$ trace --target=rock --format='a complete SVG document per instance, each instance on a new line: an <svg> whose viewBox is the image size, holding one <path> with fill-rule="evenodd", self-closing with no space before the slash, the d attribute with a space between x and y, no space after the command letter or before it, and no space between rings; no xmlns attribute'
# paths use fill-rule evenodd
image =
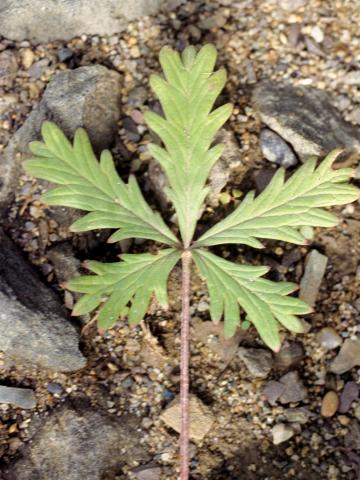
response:
<svg viewBox="0 0 360 480"><path fill-rule="evenodd" d="M304 348L302 344L298 342L292 342L287 345L284 344L281 348L279 352L274 354L274 366L277 370L284 371L295 366L301 362L305 356L305 352Z"/></svg>
<svg viewBox="0 0 360 480"><path fill-rule="evenodd" d="M60 301L54 293L40 281L35 271L22 257L21 253L0 229L0 329L3 333L0 337L0 350L4 352L6 359L13 361L18 365L46 368L56 371L66 372L79 370L85 366L86 361L78 349L79 337L75 329L66 318L64 310Z"/></svg>
<svg viewBox="0 0 360 480"><path fill-rule="evenodd" d="M333 105L330 96L322 90L303 86L297 87L281 82L264 81L258 84L253 93L252 101L262 120L268 127L279 135L292 146L296 154L304 161L310 156L322 156L337 148L344 148L350 150L360 151L359 129L344 121L341 115Z"/></svg>
<svg viewBox="0 0 360 480"><path fill-rule="evenodd" d="M9 50L5 50L0 53L0 86L10 86L16 75L18 67L18 63L15 55L13 51ZM1 15L1 5L0 7L0 17Z"/></svg>
<svg viewBox="0 0 360 480"><path fill-rule="evenodd" d="M198 318L194 318L192 321L192 328L193 326L192 334L193 338L207 345L209 349L218 355L223 360L226 365L236 356L240 342L246 334L244 330L238 329L233 336L229 338L225 338L223 324L221 323L216 324L211 321L204 321Z"/></svg>
<svg viewBox="0 0 360 480"><path fill-rule="evenodd" d="M331 327L325 327L316 336L317 340L322 347L328 350L330 350L334 349L338 347L342 344L342 339L335 329Z"/></svg>
<svg viewBox="0 0 360 480"><path fill-rule="evenodd" d="M201 441L211 429L214 422L215 418L209 407L205 405L195 396L191 394L189 404L190 426L189 434L191 439L195 441ZM180 434L180 400L178 395L169 405L160 417L163 422L169 427L170 427Z"/></svg>
<svg viewBox="0 0 360 480"><path fill-rule="evenodd" d="M312 415L310 411L307 408L303 407L299 407L297 408L290 408L284 411L284 415L287 421L291 423L294 423L305 424L308 422Z"/></svg>
<svg viewBox="0 0 360 480"><path fill-rule="evenodd" d="M54 0L49 4L48 0L24 0L20 3L16 0L2 0L0 7L0 29L2 36L14 40L28 40L38 43L46 43L55 40L68 40L83 34L105 36L120 32L126 28L130 22L140 17L155 14L161 9L166 9L170 11L182 2L182 0L134 0L130 3L123 0L94 0L90 3L86 0L70 0L72 1Z"/></svg>
<svg viewBox="0 0 360 480"><path fill-rule="evenodd" d="M359 393L360 389L359 385L355 382L351 381L346 383L340 397L340 404L339 409L338 409L340 413L347 413L351 407L352 403L358 399L359 397Z"/></svg>
<svg viewBox="0 0 360 480"><path fill-rule="evenodd" d="M278 135L274 132L268 129L263 129L260 134L260 146L263 154L265 158L271 162L282 166L286 168L296 165L299 162L291 149L287 143Z"/></svg>
<svg viewBox="0 0 360 480"><path fill-rule="evenodd" d="M21 53L21 57L22 65L25 70L27 70L30 68L33 63L35 56L33 50L30 48L25 48Z"/></svg>
<svg viewBox="0 0 360 480"><path fill-rule="evenodd" d="M262 394L269 403L274 406L278 400L283 404L292 403L298 402L304 400L307 396L307 390L303 384L302 380L301 380L297 371L292 371L281 377L279 381L272 381L268 382L262 392Z"/></svg>
<svg viewBox="0 0 360 480"><path fill-rule="evenodd" d="M33 390L26 388L19 388L3 386L0 386L0 403L10 404L20 408L27 409L33 409L36 405L36 399Z"/></svg>
<svg viewBox="0 0 360 480"><path fill-rule="evenodd" d="M0 177L2 181L0 188L0 213L6 209L13 198L15 189L21 169L21 163L28 155L28 143L39 138L41 125L46 119L50 119L60 126L68 137L72 137L75 129L81 126L87 130L94 148L98 151L108 147L112 144L117 128L117 122L120 115L120 107L121 75L102 66L101 65L83 67L58 73L48 85L41 101L38 106L34 109L21 128L17 131L0 159ZM66 215L59 219L69 225L80 215L70 214L67 208ZM60 207L51 211L61 212Z"/></svg>
<svg viewBox="0 0 360 480"><path fill-rule="evenodd" d="M59 384L54 382L50 382L47 386L47 391L52 394L55 395L60 395L63 391L63 387Z"/></svg>
<svg viewBox="0 0 360 480"><path fill-rule="evenodd" d="M311 30L311 37L318 43L322 43L324 39L324 33L322 29L317 25L315 25Z"/></svg>
<svg viewBox="0 0 360 480"><path fill-rule="evenodd" d="M137 480L160 480L162 472L162 470L160 466L156 464L152 463L149 464L144 466L142 466L137 468L132 471L132 473Z"/></svg>
<svg viewBox="0 0 360 480"><path fill-rule="evenodd" d="M277 445L282 443L288 440L292 437L294 436L295 432L292 427L288 425L283 423L279 423L273 427L271 431L274 445Z"/></svg>
<svg viewBox="0 0 360 480"><path fill-rule="evenodd" d="M301 380L297 371L293 371L288 373L282 377L281 376L280 383L285 387L279 399L282 404L292 403L297 402L304 400L307 396L307 390L303 384L302 380Z"/></svg>
<svg viewBox="0 0 360 480"><path fill-rule="evenodd" d="M360 70L356 70L348 73L342 78L343 82L347 84L348 85L360 85Z"/></svg>
<svg viewBox="0 0 360 480"><path fill-rule="evenodd" d="M321 415L325 417L332 417L336 412L338 408L339 404L339 399L337 393L334 391L330 391L328 392L327 392L322 401L321 411Z"/></svg>
<svg viewBox="0 0 360 480"><path fill-rule="evenodd" d="M266 378L270 372L272 368L273 364L273 360L271 352L267 350L259 348L247 348L241 347L238 351L238 356L242 359L246 366L252 377L257 378Z"/></svg>
<svg viewBox="0 0 360 480"><path fill-rule="evenodd" d="M354 419L351 423L349 427L348 432L345 436L344 441L345 447L350 450L360 450L360 423L359 421Z"/></svg>
<svg viewBox="0 0 360 480"><path fill-rule="evenodd" d="M59 62L64 62L67 60L68 60L73 57L73 51L70 49L66 47L59 49L58 56Z"/></svg>
<svg viewBox="0 0 360 480"><path fill-rule="evenodd" d="M139 421L134 417L114 417L88 405L80 403L79 405L66 405L51 412L49 416L44 416L33 424L33 439L22 452L19 460L9 467L4 468L5 480L48 480L58 478L69 480L102 480L110 471L117 471L125 465L134 466L137 462L142 463L147 461L147 454L141 445L142 435L139 429Z"/></svg>
<svg viewBox="0 0 360 480"><path fill-rule="evenodd" d="M49 65L50 62L48 58L44 58L32 64L28 71L29 76L34 80L38 80L41 76L45 71Z"/></svg>
<svg viewBox="0 0 360 480"><path fill-rule="evenodd" d="M292 12L297 10L305 6L306 2L306 0L280 0L279 4L281 8L289 12Z"/></svg>
<svg viewBox="0 0 360 480"><path fill-rule="evenodd" d="M344 343L341 348L340 352L330 365L330 369L333 373L340 374L344 373L350 370L355 366L360 366L360 338L358 337L355 339L346 339Z"/></svg>
<svg viewBox="0 0 360 480"><path fill-rule="evenodd" d="M306 257L305 267L305 271L300 283L300 288L299 297L304 301L311 306L315 305L316 300L321 283L324 276L328 260L327 257L321 254L316 250L312 250Z"/></svg>

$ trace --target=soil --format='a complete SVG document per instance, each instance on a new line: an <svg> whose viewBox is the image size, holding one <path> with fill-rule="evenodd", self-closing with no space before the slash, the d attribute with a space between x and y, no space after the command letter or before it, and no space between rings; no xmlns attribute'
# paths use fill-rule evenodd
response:
<svg viewBox="0 0 360 480"><path fill-rule="evenodd" d="M251 91L258 81L267 78L286 80L296 85L311 85L329 91L347 119L355 123L360 101L359 87L336 81L343 73L352 70L360 53L360 11L355 2L289 1L280 4L304 3L303 7L290 11L271 1L250 0L235 2L224 1L187 2L175 11L131 23L124 33L108 38L82 36L69 41L37 46L1 40L0 49L8 48L14 52L20 66L15 78L3 91L16 99L7 117L0 121L0 148L5 148L10 137L21 125L40 97L50 79L57 71L98 63L121 72L124 77L122 101L123 114L118 127L118 141L114 149L120 173L126 177L131 170L145 187L149 158L146 148L151 136L142 123L136 141L129 133L124 120L155 106L155 101L148 86L149 74L159 70L158 51L165 44L181 49L188 44L214 43L219 51L218 64L227 68L230 77L220 100L234 102L234 113L228 125L239 141L239 155L254 166L245 179L233 176L224 191L254 187L254 172L262 172L273 167L262 157L259 145L260 122L250 105ZM303 273L305 257L312 247L328 256L328 265L314 313L308 316L309 331L303 335L284 334L285 342L301 341L306 352L305 358L296 366L308 390L308 397L303 403L314 415L289 441L276 446L272 444L271 428L284 418L284 412L289 406L271 406L262 398L261 391L267 381L280 377L275 370L266 380L253 378L236 356L227 364L203 342L193 339L191 347L191 389L212 411L216 419L215 426L202 442L193 446L192 475L193 480L269 479L285 478L304 479L360 479L360 445L350 451L344 438L360 404L355 402L346 415L323 418L320 413L322 399L329 388L340 392L347 381L359 382L359 371L355 368L341 376L328 374L328 365L337 352L322 350L315 336L324 326L333 326L344 339L359 333L358 316L354 303L360 296L360 208L356 205L334 209L340 218L338 227L316 231L310 247L296 247L278 242L267 242L261 253L243 246L222 247L216 250L231 260L270 265L270 279L299 282ZM164 312L154 304L142 327L131 328L123 320L105 333L98 332L94 323L82 329L81 346L89 365L82 371L68 375L4 367L1 372L3 384L34 387L38 404L36 410L26 411L0 404L0 454L4 463L11 463L23 443L29 441L29 427L34 418L75 396L85 396L95 405L117 415L133 413L142 418L144 439L154 460L168 468L163 478L176 479L178 436L163 424L158 416L179 391L179 294L180 272L178 266L169 279L170 307ZM72 303L71 297L61 289L47 255L50 246L71 241L79 258L110 259L120 253L120 246L94 246L83 237L71 234L47 216L46 206L41 203L37 182L22 175L15 202L3 226L41 273L45 281L61 295L68 306ZM205 286L194 269L192 283L192 312L194 319L209 320L208 312L198 308L200 302L208 302ZM22 57L24 49L31 49L35 61L46 57L50 63L37 80L23 74ZM199 228L208 226L232 205L206 211ZM313 38L315 25L326 35L316 51L306 40ZM252 329L242 339L242 346L262 346ZM64 62L59 62L58 52L66 47L74 53ZM54 395L48 391L48 383L59 383L62 391ZM133 244L129 251L144 251L151 243ZM146 196L156 206L156 197L149 189ZM116 478L134 478L126 470Z"/></svg>

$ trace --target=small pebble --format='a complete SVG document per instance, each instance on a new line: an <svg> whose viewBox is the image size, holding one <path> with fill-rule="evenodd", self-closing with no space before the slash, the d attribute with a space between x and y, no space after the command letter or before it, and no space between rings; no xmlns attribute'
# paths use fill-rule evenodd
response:
<svg viewBox="0 0 360 480"><path fill-rule="evenodd" d="M336 392L334 391L330 391L328 392L327 392L322 401L321 411L321 415L325 417L330 417L334 416L338 408L339 404L339 398Z"/></svg>
<svg viewBox="0 0 360 480"><path fill-rule="evenodd" d="M33 409L36 405L36 399L33 390L28 388L18 388L14 387L0 386L0 403L11 404L20 408L27 409Z"/></svg>
<svg viewBox="0 0 360 480"><path fill-rule="evenodd" d="M295 432L292 427L288 425L283 423L279 423L273 427L271 431L273 439L273 444L276 445L280 444L288 440L292 437L294 436Z"/></svg>
<svg viewBox="0 0 360 480"><path fill-rule="evenodd" d="M285 141L278 135L274 132L268 129L262 129L260 136L260 146L263 154L265 158L271 162L282 166L286 168L292 166L296 165L298 161L295 155L291 149Z"/></svg>
<svg viewBox="0 0 360 480"><path fill-rule="evenodd" d="M60 395L63 391L63 387L59 384L54 382L50 382L47 386L47 388L48 392L54 395Z"/></svg>
<svg viewBox="0 0 360 480"><path fill-rule="evenodd" d="M358 399L359 397L359 392L360 388L358 384L355 382L351 381L346 383L340 397L340 401L339 412L342 413L347 413L351 407L352 403Z"/></svg>
<svg viewBox="0 0 360 480"><path fill-rule="evenodd" d="M336 348L340 346L342 343L342 339L335 329L331 327L324 327L317 335L317 340L322 347L328 349L326 350L331 350Z"/></svg>

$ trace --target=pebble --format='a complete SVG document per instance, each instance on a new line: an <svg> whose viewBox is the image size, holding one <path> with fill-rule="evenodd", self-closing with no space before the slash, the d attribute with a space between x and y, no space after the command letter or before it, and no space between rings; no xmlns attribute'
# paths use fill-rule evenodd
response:
<svg viewBox="0 0 360 480"><path fill-rule="evenodd" d="M49 65L50 61L46 58L44 58L32 64L32 66L28 69L28 73L31 78L34 79L39 79Z"/></svg>
<svg viewBox="0 0 360 480"><path fill-rule="evenodd" d="M155 464L150 464L143 466L139 467L132 471L132 473L134 476L136 480L159 480L161 477L162 471L161 467Z"/></svg>
<svg viewBox="0 0 360 480"><path fill-rule="evenodd" d="M324 33L320 27L316 25L311 30L311 36L316 42L321 43L323 42L324 38Z"/></svg>
<svg viewBox="0 0 360 480"><path fill-rule="evenodd" d="M294 436L295 432L292 427L288 425L283 423L279 423L273 427L271 431L273 439L273 444L276 445L280 444L288 440Z"/></svg>
<svg viewBox="0 0 360 480"><path fill-rule="evenodd" d="M284 415L285 417L288 422L293 423L306 424L309 420L312 415L310 411L306 408L304 407L300 407L296 408L290 408L286 410L285 409Z"/></svg>
<svg viewBox="0 0 360 480"><path fill-rule="evenodd" d="M299 342L292 342L287 345L283 345L279 352L274 355L274 365L277 370L283 371L295 366L301 362L305 356L305 351L303 345Z"/></svg>
<svg viewBox="0 0 360 480"><path fill-rule="evenodd" d="M355 366L360 366L360 338L358 337L355 339L346 339L344 343L341 348L339 353L333 361L330 366L330 370L334 373L338 374L342 374L350 370Z"/></svg>
<svg viewBox="0 0 360 480"><path fill-rule="evenodd" d="M297 402L304 400L307 396L307 390L302 381L297 371L292 371L281 377L280 382L284 387L284 389L279 399L282 404Z"/></svg>
<svg viewBox="0 0 360 480"><path fill-rule="evenodd" d="M257 348L248 348L240 347L238 351L238 356L245 364L252 377L257 378L266 378L270 372L272 368L273 364L273 360L271 352L265 349Z"/></svg>
<svg viewBox="0 0 360 480"><path fill-rule="evenodd" d="M317 340L322 347L328 350L330 350L334 349L338 347L342 344L342 340L341 336L337 333L335 329L331 327L324 327L317 335Z"/></svg>
<svg viewBox="0 0 360 480"><path fill-rule="evenodd" d="M359 392L360 388L358 384L353 381L351 381L346 383L340 397L340 401L339 412L342 413L347 413L351 407L352 403L358 399L359 397Z"/></svg>
<svg viewBox="0 0 360 480"><path fill-rule="evenodd" d="M60 395L63 391L63 387L59 384L54 382L50 382L49 384L48 382L47 388L48 392L54 395Z"/></svg>
<svg viewBox="0 0 360 480"><path fill-rule="evenodd" d="M330 417L334 416L338 408L339 404L339 398L336 392L334 391L330 391L328 392L327 392L322 401L321 410L321 415L325 417Z"/></svg>
<svg viewBox="0 0 360 480"><path fill-rule="evenodd" d="M32 66L35 56L33 51L29 48L25 48L21 53L21 59L22 65L26 71L27 70Z"/></svg>
<svg viewBox="0 0 360 480"><path fill-rule="evenodd" d="M343 81L348 85L360 85L360 70L356 70L348 73L343 77Z"/></svg>
<svg viewBox="0 0 360 480"><path fill-rule="evenodd" d="M33 389L23 388L10 387L4 386L0 386L0 403L11 404L17 407L25 409L33 409L36 405L36 400Z"/></svg>
<svg viewBox="0 0 360 480"><path fill-rule="evenodd" d="M299 297L309 305L314 306L322 280L324 276L328 260L326 256L321 254L316 250L312 250L306 257L305 267L305 271L300 283L300 288Z"/></svg>
<svg viewBox="0 0 360 480"><path fill-rule="evenodd" d="M260 134L260 146L263 154L265 158L271 162L282 166L286 168L296 165L298 161L295 155L292 150L286 142L278 135L274 132L268 129L263 129Z"/></svg>
<svg viewBox="0 0 360 480"><path fill-rule="evenodd" d="M64 62L69 59L72 58L73 54L73 52L71 49L64 47L59 50L58 55L59 62Z"/></svg>
<svg viewBox="0 0 360 480"><path fill-rule="evenodd" d="M211 429L215 421L215 417L208 406L204 405L196 396L192 395L190 396L189 407L190 425L189 434L191 439L197 441L201 441ZM163 412L160 417L163 422L177 432L180 433L180 421L181 417L180 406L180 399L178 395L174 400Z"/></svg>

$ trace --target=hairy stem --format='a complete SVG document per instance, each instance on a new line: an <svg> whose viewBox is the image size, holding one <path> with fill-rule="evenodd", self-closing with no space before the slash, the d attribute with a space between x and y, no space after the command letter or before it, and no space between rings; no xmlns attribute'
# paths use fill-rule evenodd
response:
<svg viewBox="0 0 360 480"><path fill-rule="evenodd" d="M190 342L190 279L191 253L189 250L185 250L182 255L182 282L181 293L182 301L181 324L181 348L180 371L180 396L181 418L180 445L180 480L188 480L189 476L189 390L189 364L190 350L189 346Z"/></svg>

